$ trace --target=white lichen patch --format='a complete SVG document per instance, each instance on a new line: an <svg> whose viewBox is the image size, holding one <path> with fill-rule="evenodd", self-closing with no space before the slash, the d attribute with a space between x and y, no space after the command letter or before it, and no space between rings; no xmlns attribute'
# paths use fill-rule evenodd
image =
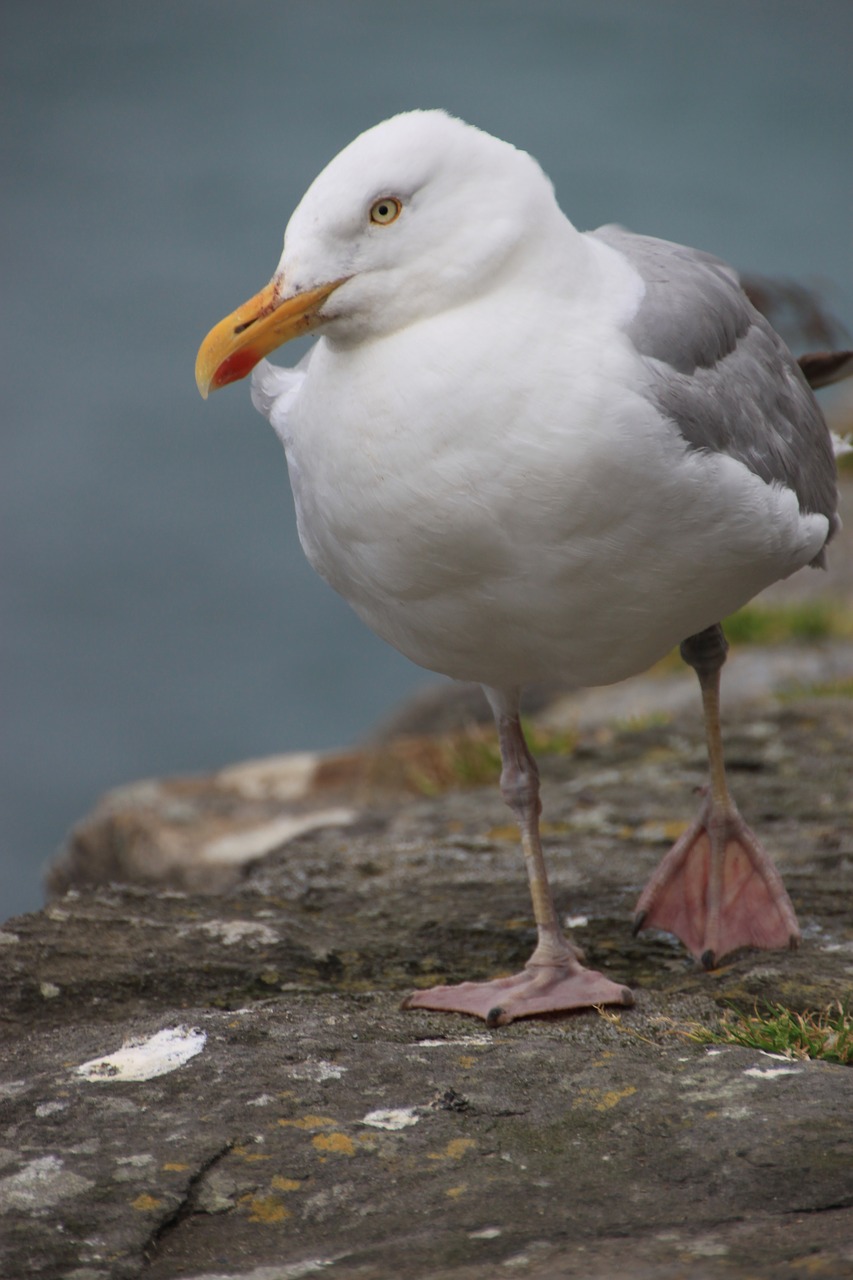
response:
<svg viewBox="0 0 853 1280"><path fill-rule="evenodd" d="M144 1081L166 1074L181 1067L202 1051L206 1042L206 1034L200 1030L177 1027L165 1029L146 1039L135 1039L125 1042L120 1049L109 1055L85 1062L76 1068L76 1074L92 1082Z"/></svg>
<svg viewBox="0 0 853 1280"><path fill-rule="evenodd" d="M497 1227L487 1227L476 1231L472 1231L468 1233L469 1238L473 1240L489 1240L497 1238L502 1234L502 1230Z"/></svg>
<svg viewBox="0 0 853 1280"><path fill-rule="evenodd" d="M296 1079L309 1080L320 1083L330 1080L342 1079L347 1070L347 1067L324 1060L307 1061L293 1066L289 1069L289 1074Z"/></svg>
<svg viewBox="0 0 853 1280"><path fill-rule="evenodd" d="M14 945L20 942L20 936L10 931L9 931L0 930L0 946Z"/></svg>
<svg viewBox="0 0 853 1280"><path fill-rule="evenodd" d="M133 1183L138 1181L141 1172L146 1173L150 1172L155 1162L154 1156L149 1153L141 1153L125 1157L119 1157L115 1159L116 1168L113 1174L114 1182L128 1182Z"/></svg>
<svg viewBox="0 0 853 1280"><path fill-rule="evenodd" d="M399 1131L418 1123L419 1117L416 1113L415 1108L400 1108L396 1109L373 1110L364 1116L361 1123L368 1126L389 1131Z"/></svg>
<svg viewBox="0 0 853 1280"><path fill-rule="evenodd" d="M212 920L202 924L199 929L209 937L230 946L246 941L250 946L273 945L279 941L279 934L269 926L259 922L244 920Z"/></svg>
<svg viewBox="0 0 853 1280"><path fill-rule="evenodd" d="M569 929L578 928L582 928L588 925L590 918L586 915L567 915L564 920L564 927Z"/></svg>
<svg viewBox="0 0 853 1280"><path fill-rule="evenodd" d="M302 1280L303 1277L312 1276L335 1263L335 1258L312 1258L293 1263L279 1263L271 1265L263 1265L240 1273L236 1280ZM234 1273L206 1272L188 1276L185 1280L235 1280Z"/></svg>
<svg viewBox="0 0 853 1280"><path fill-rule="evenodd" d="M39 1118L44 1118L62 1111L66 1109L68 1104L65 1101L55 1100L39 1104L35 1109L35 1115Z"/></svg>
<svg viewBox="0 0 853 1280"><path fill-rule="evenodd" d="M9 1099L15 1098L27 1092L30 1086L28 1081L24 1080L9 1081L0 1082L0 1099L4 1098Z"/></svg>
<svg viewBox="0 0 853 1280"><path fill-rule="evenodd" d="M729 1246L723 1242L711 1236L706 1236L689 1242L686 1247L691 1256L701 1258L725 1257L730 1251Z"/></svg>
<svg viewBox="0 0 853 1280"><path fill-rule="evenodd" d="M743 1079L743 1074L732 1077L712 1078L704 1071L700 1073L685 1073L678 1082L695 1103L707 1105L714 1108L722 1118L733 1120L746 1120L750 1115L751 1093L758 1087Z"/></svg>
<svg viewBox="0 0 853 1280"><path fill-rule="evenodd" d="M65 1169L63 1162L58 1156L48 1155L32 1160L17 1172L0 1180L0 1209L25 1211L32 1210L41 1210L88 1191L95 1185L92 1181Z"/></svg>
<svg viewBox="0 0 853 1280"><path fill-rule="evenodd" d="M743 1074L748 1077L765 1080L770 1080L801 1073L802 1068L798 1066L786 1066L788 1067L772 1068L752 1067L745 1070Z"/></svg>
<svg viewBox="0 0 853 1280"><path fill-rule="evenodd" d="M488 1036L468 1036L454 1039L426 1039L415 1042L418 1047L455 1047L492 1046L495 1042Z"/></svg>

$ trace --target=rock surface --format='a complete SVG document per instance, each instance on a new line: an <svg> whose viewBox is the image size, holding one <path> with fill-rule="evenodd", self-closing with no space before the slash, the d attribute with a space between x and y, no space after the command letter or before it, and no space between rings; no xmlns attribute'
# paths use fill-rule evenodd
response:
<svg viewBox="0 0 853 1280"><path fill-rule="evenodd" d="M546 846L559 906L593 964L636 989L633 1010L524 1022L494 1031L461 1016L399 1011L400 998L415 985L490 975L524 963L533 935L517 840L494 785L405 800L353 770L326 777L323 806L346 811L346 824L311 830L266 854L233 859L229 876L159 893L139 884L72 890L41 913L8 921L0 934L0 1098L0 1276L10 1277L291 1280L304 1276L486 1280L496 1276L715 1280L853 1276L853 1071L828 1063L779 1060L745 1048L706 1049L687 1037L690 1022L714 1022L725 1002L779 1001L801 1010L852 997L853 719L849 696L767 698L727 717L727 756L740 806L776 855L804 929L799 952L737 956L711 974L701 974L670 939L629 933L637 891L691 810L705 771L699 715L676 709L667 723L589 724L570 756L543 758ZM186 850L244 828L247 804L261 826L282 816L276 770L251 770L114 797L100 836L105 876L118 876L144 799L148 856L170 860L177 830Z"/></svg>

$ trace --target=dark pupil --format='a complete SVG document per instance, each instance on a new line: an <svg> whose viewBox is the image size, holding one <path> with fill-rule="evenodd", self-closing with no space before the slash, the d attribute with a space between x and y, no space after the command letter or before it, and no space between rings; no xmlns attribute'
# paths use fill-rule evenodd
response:
<svg viewBox="0 0 853 1280"><path fill-rule="evenodd" d="M385 217L389 212L389 206L383 203L379 205L378 211L380 216Z"/></svg>

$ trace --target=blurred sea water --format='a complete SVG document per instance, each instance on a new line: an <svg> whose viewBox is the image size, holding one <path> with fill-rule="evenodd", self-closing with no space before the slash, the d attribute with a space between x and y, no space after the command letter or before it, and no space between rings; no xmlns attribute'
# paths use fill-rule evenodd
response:
<svg viewBox="0 0 853 1280"><path fill-rule="evenodd" d="M3 384L2 549L2 837L0 841L0 918L40 905L39 872L70 826L108 787L143 776L196 771L271 752L344 744L355 739L407 692L432 679L375 639L305 564L298 544L281 448L239 385L202 404L192 383L196 345L210 325L266 281L277 261L286 218L317 171L361 129L408 107L441 106L533 152L551 176L565 211L582 228L610 221L710 249L743 269L819 285L830 307L853 329L850 215L853 13L849 0L715 0L433 0L425 6L388 1L182 0L143 6L100 0L12 0L4 6L2 42Z"/></svg>

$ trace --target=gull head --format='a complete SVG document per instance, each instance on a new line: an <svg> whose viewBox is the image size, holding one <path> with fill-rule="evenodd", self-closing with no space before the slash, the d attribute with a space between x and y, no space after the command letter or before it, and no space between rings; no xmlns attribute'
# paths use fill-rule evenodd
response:
<svg viewBox="0 0 853 1280"><path fill-rule="evenodd" d="M346 345L371 340L476 297L517 266L563 218L546 175L528 154L438 110L409 112L389 119L360 135L330 162L308 189L286 227L282 257L269 284L211 330L200 348L195 373L201 395L246 376L262 358L291 338L319 329L330 342Z"/></svg>

